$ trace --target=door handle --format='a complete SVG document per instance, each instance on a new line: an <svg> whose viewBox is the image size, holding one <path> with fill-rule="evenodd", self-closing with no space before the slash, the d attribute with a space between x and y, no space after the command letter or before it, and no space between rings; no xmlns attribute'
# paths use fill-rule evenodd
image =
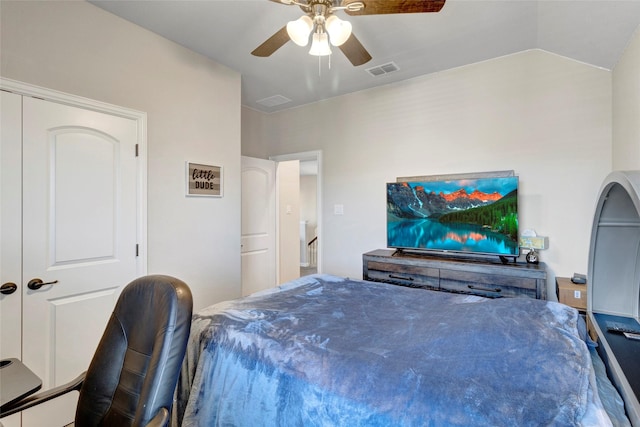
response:
<svg viewBox="0 0 640 427"><path fill-rule="evenodd" d="M0 294L7 295L14 293L17 289L17 285L12 282L8 282L3 284L0 286Z"/></svg>
<svg viewBox="0 0 640 427"><path fill-rule="evenodd" d="M52 285L58 283L58 279L50 282L43 282L42 279L38 278L33 278L35 279L32 279L28 282L27 287L32 290L37 290L41 288L42 286L47 285Z"/></svg>

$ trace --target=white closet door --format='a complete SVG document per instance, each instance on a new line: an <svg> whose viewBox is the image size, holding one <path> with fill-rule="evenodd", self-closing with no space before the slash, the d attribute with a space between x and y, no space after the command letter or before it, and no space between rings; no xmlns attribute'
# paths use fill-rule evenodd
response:
<svg viewBox="0 0 640 427"><path fill-rule="evenodd" d="M43 389L59 385L72 379L87 368L121 288L137 276L136 242L137 212L137 163L135 153L137 126L135 120L27 97L23 99L23 201L23 270L22 274L23 308L23 362L43 379ZM78 393L73 393L66 397L54 400L23 413L22 426L65 425L73 420ZM27 284L38 279L46 284L32 290Z"/></svg>
<svg viewBox="0 0 640 427"><path fill-rule="evenodd" d="M21 122L22 96L11 93L0 91L0 248L0 281L4 289L0 296L0 359L15 358L21 358L21 300L22 296L20 291L21 277L21 258L22 254L21 219L22 214L21 199ZM17 290L12 291L14 284Z"/></svg>
<svg viewBox="0 0 640 427"><path fill-rule="evenodd" d="M22 295L20 291L21 280L21 258L22 254L21 243L21 138L22 96L11 93L0 91L0 282L3 286L3 293L0 293L0 359L15 358L21 359L21 305ZM2 424L6 427L20 427L20 414L1 419ZM11 290L15 284L15 291Z"/></svg>

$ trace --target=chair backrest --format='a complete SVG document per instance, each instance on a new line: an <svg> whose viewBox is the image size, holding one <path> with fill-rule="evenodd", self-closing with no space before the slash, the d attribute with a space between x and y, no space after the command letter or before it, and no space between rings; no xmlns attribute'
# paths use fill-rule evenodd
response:
<svg viewBox="0 0 640 427"><path fill-rule="evenodd" d="M75 423L76 427L91 426L144 426L163 408L170 409L191 326L192 296L189 287L178 279L168 276L154 275L136 279L125 287L119 298L89 367L80 392Z"/></svg>

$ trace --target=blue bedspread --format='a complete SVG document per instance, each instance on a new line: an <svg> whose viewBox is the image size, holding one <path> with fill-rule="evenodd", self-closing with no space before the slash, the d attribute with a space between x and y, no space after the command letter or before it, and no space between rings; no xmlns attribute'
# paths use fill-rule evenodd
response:
<svg viewBox="0 0 640 427"><path fill-rule="evenodd" d="M253 296L209 307L194 316L192 334L178 389L177 417L182 426L537 426L547 425L568 426L601 423L599 401L590 386L592 371L590 354L578 331L578 312L558 303L529 299L490 299L414 289L328 276L310 276Z"/></svg>

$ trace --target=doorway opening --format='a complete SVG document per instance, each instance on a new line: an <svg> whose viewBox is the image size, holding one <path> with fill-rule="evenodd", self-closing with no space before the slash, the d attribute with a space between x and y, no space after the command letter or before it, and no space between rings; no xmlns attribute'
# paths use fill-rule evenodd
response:
<svg viewBox="0 0 640 427"><path fill-rule="evenodd" d="M270 157L272 161L280 162L296 160L300 161L300 264L300 276L322 272L322 211L321 182L322 164L321 151L311 151L307 152L295 153ZM278 216L286 214L283 212L277 212Z"/></svg>

